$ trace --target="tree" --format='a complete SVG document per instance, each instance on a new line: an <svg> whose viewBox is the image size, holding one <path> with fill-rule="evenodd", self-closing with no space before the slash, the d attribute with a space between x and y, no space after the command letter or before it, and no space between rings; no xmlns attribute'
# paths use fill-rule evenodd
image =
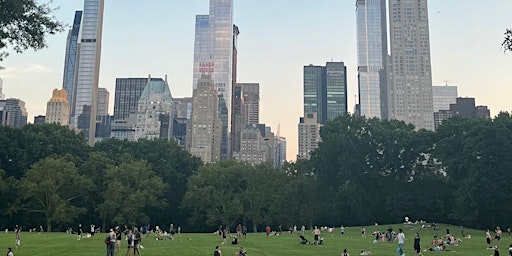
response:
<svg viewBox="0 0 512 256"><path fill-rule="evenodd" d="M13 45L13 50L20 53L28 49L38 50L47 47L45 37L49 34L54 34L64 30L64 25L53 16L54 9L50 7L48 3L39 3L35 0L2 0L0 3L0 48L4 52L0 52L0 62L9 55L5 50L9 45Z"/></svg>
<svg viewBox="0 0 512 256"><path fill-rule="evenodd" d="M505 52L507 51L511 51L512 53L512 29L507 29L505 33L504 34L504 40L502 44L503 47Z"/></svg>
<svg viewBox="0 0 512 256"><path fill-rule="evenodd" d="M98 212L104 224L116 224L139 225L148 223L150 221L149 214L151 210L156 208L162 209L166 204L166 200L162 197L165 186L161 178L156 175L149 167L145 161L137 160L126 158L123 163L117 166L111 166L106 171L104 182L106 189L102 194L103 202L98 205Z"/></svg>
<svg viewBox="0 0 512 256"><path fill-rule="evenodd" d="M78 207L73 204L75 200L87 194L90 184L89 180L79 174L73 163L69 161L64 157L48 157L32 165L21 180L18 193L21 197L20 210L24 210L30 213L39 213L43 215L45 220L48 232L52 230L52 224L68 224L75 220L85 212L85 208Z"/></svg>

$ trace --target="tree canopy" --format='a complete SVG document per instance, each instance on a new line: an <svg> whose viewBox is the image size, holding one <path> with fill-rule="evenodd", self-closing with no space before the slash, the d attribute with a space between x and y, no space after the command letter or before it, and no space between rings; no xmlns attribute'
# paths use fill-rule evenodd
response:
<svg viewBox="0 0 512 256"><path fill-rule="evenodd" d="M512 29L507 29L505 33L504 34L504 40L502 44L504 51L512 51Z"/></svg>
<svg viewBox="0 0 512 256"><path fill-rule="evenodd" d="M38 50L46 47L46 35L53 34L64 30L64 25L53 16L54 8L50 7L49 3L39 3L35 0L1 0L0 5L0 62L9 55L5 50L11 46L14 51L20 53L28 49Z"/></svg>

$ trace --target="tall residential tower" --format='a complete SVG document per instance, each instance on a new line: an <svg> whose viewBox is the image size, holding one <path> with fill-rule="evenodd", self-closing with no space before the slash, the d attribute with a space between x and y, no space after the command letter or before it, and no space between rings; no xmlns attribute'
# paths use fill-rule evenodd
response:
<svg viewBox="0 0 512 256"><path fill-rule="evenodd" d="M388 103L389 119L396 119L411 123L418 129L424 128L428 130L434 130L431 62L429 36L429 28L427 0L389 0L389 13L391 57L389 62L390 68L389 72L388 99Z"/></svg>
<svg viewBox="0 0 512 256"><path fill-rule="evenodd" d="M221 159L227 159L229 154L228 149L228 131L230 115L229 114L231 100L230 96L233 79L232 73L233 69L232 63L233 49L233 0L210 0L209 15L196 15L196 22L194 52L193 85L196 89L199 80L204 73L210 75L214 83L214 88L217 92L219 96L219 114L222 124Z"/></svg>
<svg viewBox="0 0 512 256"><path fill-rule="evenodd" d="M356 0L357 42L358 83L359 107L359 112L361 116L365 116L369 118L376 117L383 119L387 118L387 100L386 69L387 47L386 3L386 0Z"/></svg>
<svg viewBox="0 0 512 256"><path fill-rule="evenodd" d="M71 107L71 115L70 124L74 127L83 130L86 137L90 145L94 144L96 124L97 102L97 96L99 76L101 52L102 30L103 20L104 0L85 0L83 18L81 23L80 40L78 51L76 82L74 85L74 101Z"/></svg>
<svg viewBox="0 0 512 256"><path fill-rule="evenodd" d="M81 24L83 11L76 11L75 13L73 25L72 29L68 33L66 47L65 61L64 65L63 86L62 86L66 93L67 97L67 101L72 107L74 101L73 96L75 95L74 90L75 74L77 67L77 63L78 45L79 35Z"/></svg>

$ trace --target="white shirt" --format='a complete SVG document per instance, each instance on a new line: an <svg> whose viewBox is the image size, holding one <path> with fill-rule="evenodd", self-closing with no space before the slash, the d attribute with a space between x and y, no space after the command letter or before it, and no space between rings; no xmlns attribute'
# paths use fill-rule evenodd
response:
<svg viewBox="0 0 512 256"><path fill-rule="evenodd" d="M405 240L405 236L404 233L400 233L397 235L398 243L400 244L404 244Z"/></svg>

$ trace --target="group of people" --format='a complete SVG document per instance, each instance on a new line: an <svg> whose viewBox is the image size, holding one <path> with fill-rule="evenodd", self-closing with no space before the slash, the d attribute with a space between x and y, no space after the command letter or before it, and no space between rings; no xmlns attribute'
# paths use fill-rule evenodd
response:
<svg viewBox="0 0 512 256"><path fill-rule="evenodd" d="M238 251L236 252L236 256L247 256L247 252L244 247L240 247ZM217 256L222 256L222 252L220 246L216 246L215 251L214 249L214 254L212 255Z"/></svg>
<svg viewBox="0 0 512 256"><path fill-rule="evenodd" d="M127 247L126 256L130 256L141 255L140 249L143 248L141 244L142 236L137 227L136 226L133 230L129 229L125 230L125 234L127 243ZM107 252L107 256L114 256L115 251L117 247L120 251L121 247L122 233L118 226L115 229L111 228L107 234L104 241L105 241Z"/></svg>

